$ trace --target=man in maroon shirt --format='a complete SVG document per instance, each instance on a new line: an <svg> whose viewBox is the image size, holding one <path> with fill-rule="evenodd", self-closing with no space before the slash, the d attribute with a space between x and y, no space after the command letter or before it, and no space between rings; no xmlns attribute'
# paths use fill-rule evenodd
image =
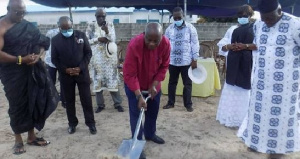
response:
<svg viewBox="0 0 300 159"><path fill-rule="evenodd" d="M170 44L167 38L162 35L162 26L158 23L150 23L146 26L145 33L135 36L130 42L126 54L125 62L123 68L125 87L125 91L128 98L130 118L131 131L133 137L141 107L145 108L145 117L144 130L142 128L139 133L138 138L140 141L142 138L142 130L144 133L145 138L159 144L163 144L166 142L155 134L156 130L156 122L159 109L160 100L161 92L161 81L163 81L169 65L170 57ZM141 91L148 91L152 98L146 104L144 98L149 95L142 94ZM140 158L146 158L143 151Z"/></svg>

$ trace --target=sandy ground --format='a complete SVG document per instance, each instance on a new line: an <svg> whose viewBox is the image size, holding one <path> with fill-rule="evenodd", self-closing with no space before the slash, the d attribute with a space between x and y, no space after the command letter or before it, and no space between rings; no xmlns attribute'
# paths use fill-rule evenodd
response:
<svg viewBox="0 0 300 159"><path fill-rule="evenodd" d="M12 148L14 141L14 137L11 129L9 125L9 117L7 113L8 108L8 104L4 94L2 85L0 84L0 154L0 159L63 159L100 159L104 156L110 156L114 155L124 138L130 138L130 132L128 106L127 100L122 85L121 90L125 112L120 113L115 110L109 93L105 92L106 106L105 110L95 115L96 125L99 132L95 135L90 135L88 128L84 123L82 108L78 96L76 104L79 123L75 134L69 135L67 131L68 123L65 110L60 104L57 109L50 117L47 121L44 129L37 135L42 136L46 139L51 141L50 145L46 147L40 147L30 146L25 144L26 153L18 156L12 154ZM192 113L186 111L183 106L182 97L177 95L175 109L165 110L161 108L159 114L157 122L157 134L166 140L165 145L158 145L152 142L147 142L145 148L147 159L264 159L268 156L263 154L248 152L246 147L236 135L237 130L224 127L215 120L220 91L217 91L216 96L205 98L193 98L194 110ZM300 159L300 153L294 153L283 157L289 159ZM163 95L161 99L161 107L166 104L167 96ZM93 95L93 102L96 107L95 98ZM25 141L27 134L22 134Z"/></svg>

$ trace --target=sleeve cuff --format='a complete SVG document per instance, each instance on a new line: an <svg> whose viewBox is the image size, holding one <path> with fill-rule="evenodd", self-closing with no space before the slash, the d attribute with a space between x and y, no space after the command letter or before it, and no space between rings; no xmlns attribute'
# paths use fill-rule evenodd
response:
<svg viewBox="0 0 300 159"><path fill-rule="evenodd" d="M106 37L109 41L112 41L112 39L110 35L111 34L106 34L105 38Z"/></svg>
<svg viewBox="0 0 300 159"><path fill-rule="evenodd" d="M193 56L192 60L194 60L194 61L199 59L199 58L198 54L197 56Z"/></svg>

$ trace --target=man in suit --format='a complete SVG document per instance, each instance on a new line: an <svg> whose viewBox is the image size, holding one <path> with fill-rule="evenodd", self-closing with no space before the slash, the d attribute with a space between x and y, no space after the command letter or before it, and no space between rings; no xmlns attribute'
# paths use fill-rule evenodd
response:
<svg viewBox="0 0 300 159"><path fill-rule="evenodd" d="M69 124L68 132L71 134L75 133L78 120L76 116L75 101L75 86L78 85L79 94L84 114L85 119L85 123L89 128L91 134L96 134L97 130L96 130L94 117L92 105L92 101L90 89L90 78L88 70L88 66L90 59L92 55L92 51L89 45L88 40L85 33L81 32L77 30L73 30L72 23L69 17L64 16L59 19L60 34L59 34L52 38L52 42L51 55L52 62L57 68L60 74L61 80L62 90L64 91L66 103L66 108Z"/></svg>

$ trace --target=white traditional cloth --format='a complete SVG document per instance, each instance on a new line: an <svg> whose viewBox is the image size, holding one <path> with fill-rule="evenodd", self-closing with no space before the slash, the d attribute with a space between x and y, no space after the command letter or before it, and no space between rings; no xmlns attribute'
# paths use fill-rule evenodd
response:
<svg viewBox="0 0 300 159"><path fill-rule="evenodd" d="M284 12L282 18L272 27L268 28L264 22L258 20L254 25L254 31L255 37L254 42L258 48L256 61L254 71L254 75L252 85L252 90L250 98L250 105L249 110L238 132L238 137L241 137L247 146L259 152L273 154L273 153L282 154L298 151L300 150L300 128L299 124L300 114L300 99L299 79L300 63L300 21L298 18Z"/></svg>
<svg viewBox="0 0 300 159"><path fill-rule="evenodd" d="M228 84L224 81L224 86L222 92L218 107L216 118L220 123L228 127L239 127L242 123L247 113L249 105L250 94L250 90L247 90L237 86L233 86Z"/></svg>
<svg viewBox="0 0 300 159"><path fill-rule="evenodd" d="M250 94L250 90L244 89L240 87L227 84L228 83L224 82L224 85L220 99L217 112L216 119L217 120L222 124L223 124L228 127L239 127L242 123L247 113L249 105ZM219 42L217 45L219 46L219 54L225 56L227 59L228 51L222 51L222 48L224 45L231 44L231 39L233 31L239 26L235 25L230 27L227 31L225 35Z"/></svg>
<svg viewBox="0 0 300 159"><path fill-rule="evenodd" d="M89 41L90 44L93 52L93 56L90 63L90 72L93 83L93 92L99 92L103 90L107 90L112 92L116 92L118 91L119 81L119 77L117 65L118 61L117 53L114 53L112 57L108 57L106 54L106 45L107 44L98 42L98 38L101 37L106 37L109 41L114 42L116 38L115 33L114 25L113 24L108 22L107 24L109 33L107 34L97 24L94 24L95 30L93 37ZM88 28L86 33L89 34L92 32Z"/></svg>
<svg viewBox="0 0 300 159"><path fill-rule="evenodd" d="M51 58L51 44L49 48L46 52L45 59L46 60L44 60L47 65L53 68L56 68L54 64L52 63ZM59 28L55 28L57 29L52 29L47 32L46 35L48 37L51 39L55 36L60 32Z"/></svg>
<svg viewBox="0 0 300 159"><path fill-rule="evenodd" d="M222 47L228 44L231 44L231 40L233 31L238 27L238 25L234 25L230 27L226 32L223 38L219 41L217 45L218 45L219 49L219 54L223 56L227 57L228 53L228 51L224 51L223 52Z"/></svg>

